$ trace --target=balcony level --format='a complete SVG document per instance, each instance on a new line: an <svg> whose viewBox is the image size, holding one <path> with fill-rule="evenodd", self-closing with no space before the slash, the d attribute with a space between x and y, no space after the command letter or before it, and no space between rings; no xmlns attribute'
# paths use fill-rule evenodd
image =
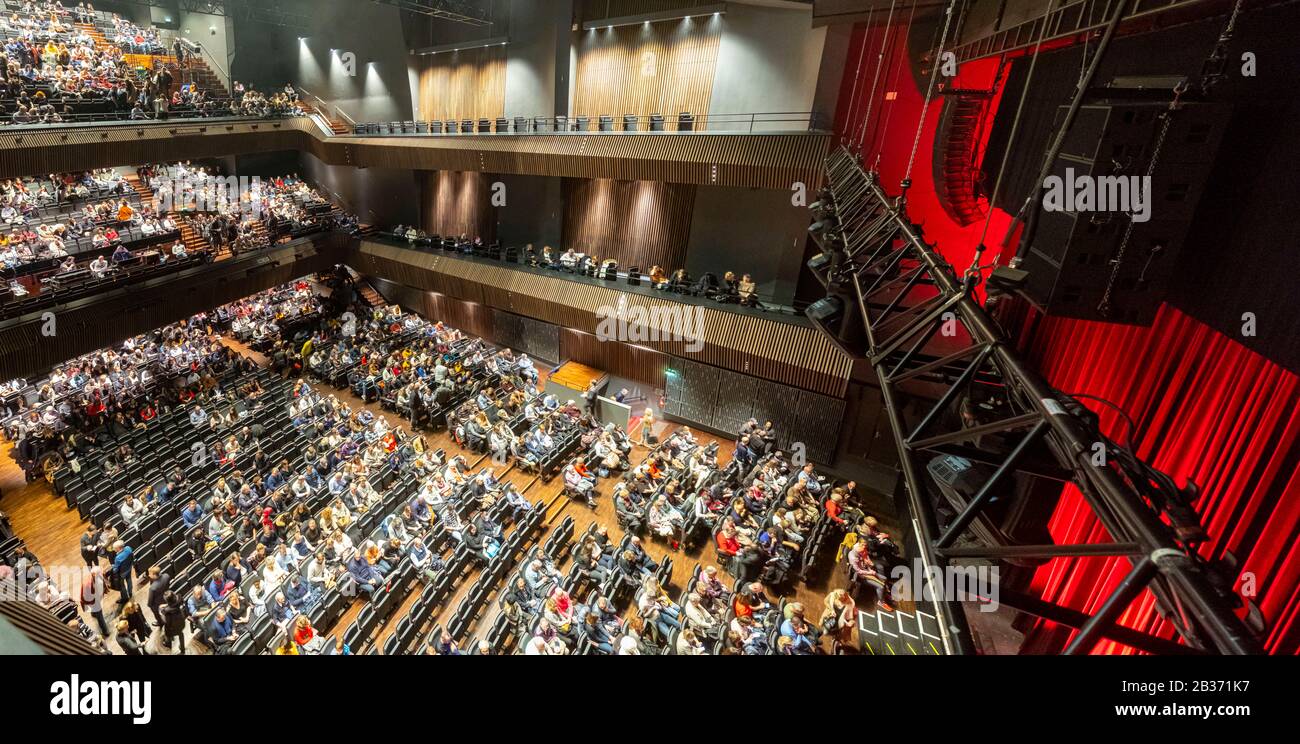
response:
<svg viewBox="0 0 1300 744"><path fill-rule="evenodd" d="M478 171L486 173L654 181L702 185L786 189L799 182L811 189L820 185L819 164L829 148L831 134L817 130L730 132L695 131L545 132L497 132L402 136L342 134L335 133L323 116L272 118L207 118L154 121L77 123L6 127L0 133L0 178L119 165L123 163L174 161L276 151L305 151L329 165L424 170Z"/></svg>

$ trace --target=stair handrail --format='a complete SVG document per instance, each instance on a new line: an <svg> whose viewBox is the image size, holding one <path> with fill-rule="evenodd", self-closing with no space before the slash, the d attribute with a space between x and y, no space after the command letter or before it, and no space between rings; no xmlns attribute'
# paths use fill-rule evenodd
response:
<svg viewBox="0 0 1300 744"><path fill-rule="evenodd" d="M200 42L195 41L181 37L177 37L200 50L200 57L204 59L219 75L219 81L224 79L227 94L233 94L232 81L229 71L218 61L213 53L204 45Z"/></svg>
<svg viewBox="0 0 1300 744"><path fill-rule="evenodd" d="M316 108L320 109L322 114L328 118L332 118L336 114L351 126L355 128L356 121L341 108L336 105L331 104L315 94L300 86L295 87L301 96L309 97L319 104Z"/></svg>

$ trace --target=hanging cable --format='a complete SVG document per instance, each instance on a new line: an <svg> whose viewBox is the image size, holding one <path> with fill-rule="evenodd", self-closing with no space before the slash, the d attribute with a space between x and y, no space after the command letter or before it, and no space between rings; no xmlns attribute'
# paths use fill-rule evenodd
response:
<svg viewBox="0 0 1300 744"><path fill-rule="evenodd" d="M1101 299L1096 309L1104 317L1110 317L1110 299L1121 269L1125 253L1131 238L1135 223L1131 213L1121 241L1111 264L1111 271ZM1162 121L1142 183L1149 184L1157 164L1172 120L1173 111L1177 108L1180 95L1185 88L1181 85L1175 91L1175 97L1168 110L1161 114ZM1148 187L1146 197L1148 204L1153 195Z"/></svg>
<svg viewBox="0 0 1300 744"><path fill-rule="evenodd" d="M1199 88L1204 96L1223 78L1222 63L1226 58L1227 46L1234 34L1235 26L1241 10L1243 0L1237 0L1223 29L1203 64ZM1192 86L1184 81L1174 88L1174 96L1167 110L1162 113L1160 126L1144 176L1144 183L1151 184L1174 114L1181 107L1180 98ZM1114 257L1111 261L1111 270L1102 298L1097 307L1098 312L1104 317L1109 317L1111 308L1111 298L1123 264L1123 260L1134 229L1134 222L1130 213L1128 223ZM1151 200L1154 196L1148 191L1146 199Z"/></svg>
<svg viewBox="0 0 1300 744"><path fill-rule="evenodd" d="M850 97L850 108L846 122L848 127L852 127L855 113L858 107L858 102L856 94L861 77L862 66L869 40L872 9L869 8L868 13L867 25L865 29L856 70L854 74L854 83ZM842 137L842 144L846 146L852 141L852 137Z"/></svg>
<svg viewBox="0 0 1300 744"><path fill-rule="evenodd" d="M1022 89L1010 132L1003 151L993 190L989 199L989 207L986 214L980 237L976 247L971 266L967 272L968 282L971 274L979 272L979 263L986 246L985 242L997 200L1001 192L1001 188L1010 153L1020 126L1025 103L1035 72L1047 26L1044 22L1040 27L1040 31Z"/></svg>
<svg viewBox="0 0 1300 744"><path fill-rule="evenodd" d="M930 105L937 77L938 77L948 33L956 8L957 0L951 0L945 12L945 21L936 52L932 62L930 78L923 106L920 115L911 151L905 171L901 186L904 197L911 184L910 174L912 170Z"/></svg>
<svg viewBox="0 0 1300 744"><path fill-rule="evenodd" d="M892 53L900 58L894 67L893 80L887 86L887 90L897 91L897 85L903 64L907 57L907 46L918 0L913 0L907 24L900 35L896 35L893 44L896 48L900 42L903 46L902 54ZM873 140L878 142L879 146L876 150L876 157L872 169L877 171L885 142L885 137L887 133L897 97L895 93L895 98L891 102L882 128L878 134L873 133Z"/></svg>
<svg viewBox="0 0 1300 744"><path fill-rule="evenodd" d="M891 6L884 26L882 30L882 41L870 92L867 98L867 108L860 127L858 136L859 150L865 137L865 133L870 117L880 72L885 58L885 49L888 41L896 0L891 0ZM864 51L866 46L866 40L864 40Z"/></svg>
<svg viewBox="0 0 1300 744"><path fill-rule="evenodd" d="M1236 0L1227 22L1216 41L1202 67L1200 83L1201 95L1208 95L1212 88L1226 77L1224 72L1227 62L1227 47L1234 34L1236 23L1242 8L1243 0Z"/></svg>
<svg viewBox="0 0 1300 744"><path fill-rule="evenodd" d="M1045 153L1037 176L1030 185L1031 189L1027 199L1009 225L1004 243L1008 241L1018 222L1023 219L1025 224L1014 260L1017 264L1028 251L1034 240L1039 220L1041 198L1044 190L1043 184L1048 175L1080 110L1088 88L1095 77L1102 61L1129 5L1130 0L1115 3L1096 50L1084 76L1078 81L1069 106L1054 137ZM1041 23L1049 23L1048 15L1044 15Z"/></svg>

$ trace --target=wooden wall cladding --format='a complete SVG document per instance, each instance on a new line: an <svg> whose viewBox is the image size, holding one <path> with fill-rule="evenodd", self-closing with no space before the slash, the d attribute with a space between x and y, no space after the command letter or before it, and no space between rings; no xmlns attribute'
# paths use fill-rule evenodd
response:
<svg viewBox="0 0 1300 744"><path fill-rule="evenodd" d="M604 341L592 334L565 328L560 330L559 340L560 359L575 361L602 370L618 377L643 383L657 389L663 389L665 382L665 370L669 365L670 356L643 346L613 341Z"/></svg>
<svg viewBox="0 0 1300 744"><path fill-rule="evenodd" d="M645 296L621 292L616 284L587 284L491 263L461 259L450 254L422 252L375 241L365 241L348 263L362 273L377 276L412 287L435 292L587 333L596 332L598 309L617 307L621 295L650 311L661 308L680 312L685 304L661 295ZM697 313L701 346L686 339L644 341L640 345L654 350L837 397L844 395L852 365L851 359L811 325L794 319L777 320L704 306L689 305Z"/></svg>
<svg viewBox="0 0 1300 744"><path fill-rule="evenodd" d="M825 133L716 135L701 132L692 134L538 135L520 136L498 135L367 138L345 137L319 143L319 157L332 164L431 170L457 170L586 178L608 178L722 186L740 186L789 190L795 181L807 184L810 191L820 187L824 160L831 136ZM336 149L338 143L346 143L344 152Z"/></svg>
<svg viewBox="0 0 1300 744"><path fill-rule="evenodd" d="M426 318L443 322L470 334L490 340L495 338L492 309L482 304L466 301L439 293L426 293L423 313Z"/></svg>
<svg viewBox="0 0 1300 744"><path fill-rule="evenodd" d="M206 158L237 154L305 149L311 139L308 131L316 126L308 117L266 121L179 120L164 122L132 122L78 126L58 125L35 129L8 129L0 132L0 177L26 176L133 164Z"/></svg>
<svg viewBox="0 0 1300 744"><path fill-rule="evenodd" d="M580 31L577 40L577 58L573 112L577 115L589 115L594 122L599 115L610 115L617 119L626 114L644 116L660 114L673 119L681 112L689 112L699 117L708 113L717 63L721 25L716 23L681 20Z"/></svg>
<svg viewBox="0 0 1300 744"><path fill-rule="evenodd" d="M494 119L504 115L506 56L506 46L493 46L461 51L419 56L418 99L418 117L423 120L455 120L487 118Z"/></svg>
<svg viewBox="0 0 1300 744"><path fill-rule="evenodd" d="M636 266L648 271L651 266L660 265L669 271L684 266L696 191L695 186L647 181L620 181L609 179L564 179L563 247L604 258L615 258L621 267Z"/></svg>
<svg viewBox="0 0 1300 744"><path fill-rule="evenodd" d="M421 220L423 229L432 234L451 236L481 237L488 242L494 237L495 225L490 204L490 176L484 173L469 171L422 171L419 175L421 194Z"/></svg>

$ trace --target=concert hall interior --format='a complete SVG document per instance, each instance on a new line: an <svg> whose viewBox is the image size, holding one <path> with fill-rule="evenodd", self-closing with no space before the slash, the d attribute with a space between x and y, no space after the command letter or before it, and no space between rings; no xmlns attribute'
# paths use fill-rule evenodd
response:
<svg viewBox="0 0 1300 744"><path fill-rule="evenodd" d="M1296 655L1300 646L1300 320L1294 311L1299 157L1300 4L1290 0L110 0L0 0L0 428L0 653L40 655Z"/></svg>

